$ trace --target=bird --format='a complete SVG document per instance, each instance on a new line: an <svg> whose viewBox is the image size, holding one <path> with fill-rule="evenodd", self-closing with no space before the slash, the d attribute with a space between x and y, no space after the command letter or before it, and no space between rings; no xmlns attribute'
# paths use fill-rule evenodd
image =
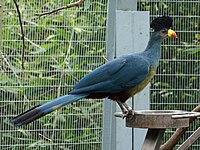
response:
<svg viewBox="0 0 200 150"><path fill-rule="evenodd" d="M94 99L99 98L107 98L111 100L116 101L122 111L122 114L126 117L131 114L133 114L132 108L125 103L131 97L142 90L151 80L155 74L158 66L161 55L161 42L165 39L169 37L173 38L177 38L177 35L175 31L171 29L173 20L170 16L161 16L154 19L150 24L150 26L153 30L146 48L142 52L127 54L107 62L104 64L98 67L83 77L79 82L75 84L72 90L66 95L59 97L44 104L35 107L11 119L11 123L16 126L20 126L28 124L39 118L40 118L68 104L79 100L85 98L90 98Z"/></svg>

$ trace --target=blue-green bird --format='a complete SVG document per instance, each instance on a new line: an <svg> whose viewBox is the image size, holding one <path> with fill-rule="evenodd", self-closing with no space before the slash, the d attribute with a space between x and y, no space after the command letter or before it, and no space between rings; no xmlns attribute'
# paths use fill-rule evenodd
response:
<svg viewBox="0 0 200 150"><path fill-rule="evenodd" d="M171 29L172 25L172 18L167 16L162 16L154 19L150 25L154 30L146 48L143 52L126 55L123 56L108 62L97 68L88 74L84 77L75 85L73 89L68 95L62 96L50 101L45 104L35 107L17 116L10 121L15 125L19 126L27 124L59 108L83 98L108 98L117 102L122 110L122 112L125 116L132 113L132 109L125 103L127 99L139 92L149 83L155 74L159 62L161 50L161 43L165 38L169 37L176 38L177 36L175 32Z"/></svg>

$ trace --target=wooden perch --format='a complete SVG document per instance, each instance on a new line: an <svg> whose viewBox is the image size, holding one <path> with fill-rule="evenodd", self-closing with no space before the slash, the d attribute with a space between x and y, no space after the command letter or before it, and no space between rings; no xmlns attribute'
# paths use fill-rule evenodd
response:
<svg viewBox="0 0 200 150"><path fill-rule="evenodd" d="M79 1L68 4L65 6L55 9L51 11L38 14L35 15L40 16L42 16L54 13L64 9L67 9L73 7L77 7L81 5L84 1L85 0L79 0Z"/></svg>
<svg viewBox="0 0 200 150"><path fill-rule="evenodd" d="M178 128L174 133L168 140L166 143L161 146L160 150L169 150L173 149L180 139L185 132L186 132L187 128ZM200 112L200 105L199 105L193 109L192 112ZM190 123L194 121L196 118L190 118Z"/></svg>

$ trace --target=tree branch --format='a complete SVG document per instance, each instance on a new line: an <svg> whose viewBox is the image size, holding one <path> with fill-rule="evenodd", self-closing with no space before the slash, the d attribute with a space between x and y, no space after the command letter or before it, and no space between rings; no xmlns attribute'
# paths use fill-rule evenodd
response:
<svg viewBox="0 0 200 150"><path fill-rule="evenodd" d="M169 150L173 149L178 142L182 136L186 131L188 128L178 128L174 133L168 140L166 143L161 146L160 150ZM200 105L199 105L193 109L192 112L200 112ZM191 118L189 119L190 123L194 121L196 118Z"/></svg>
<svg viewBox="0 0 200 150"><path fill-rule="evenodd" d="M21 15L18 4L17 4L16 0L13 0L15 4L17 11L19 19L21 31L22 37L22 59L21 57L22 65L22 69L25 69L24 65L24 61L25 49L25 43L24 32L22 22Z"/></svg>
<svg viewBox="0 0 200 150"><path fill-rule="evenodd" d="M85 0L79 0L79 1L68 4L65 6L55 9L51 11L38 14L35 15L40 16L42 16L54 13L64 9L67 9L73 7L77 7L81 5L84 1Z"/></svg>

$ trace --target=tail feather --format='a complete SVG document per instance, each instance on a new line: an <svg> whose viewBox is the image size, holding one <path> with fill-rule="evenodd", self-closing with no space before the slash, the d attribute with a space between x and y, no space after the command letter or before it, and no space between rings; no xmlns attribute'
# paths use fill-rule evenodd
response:
<svg viewBox="0 0 200 150"><path fill-rule="evenodd" d="M25 125L32 122L37 119L42 117L49 113L50 113L55 110L60 108L65 105L70 104L68 103L74 102L82 98L84 98L88 96L88 94L78 94L76 95L66 95L55 99L44 104L34 107L31 109L15 117L11 120L11 124L12 123L17 126Z"/></svg>

